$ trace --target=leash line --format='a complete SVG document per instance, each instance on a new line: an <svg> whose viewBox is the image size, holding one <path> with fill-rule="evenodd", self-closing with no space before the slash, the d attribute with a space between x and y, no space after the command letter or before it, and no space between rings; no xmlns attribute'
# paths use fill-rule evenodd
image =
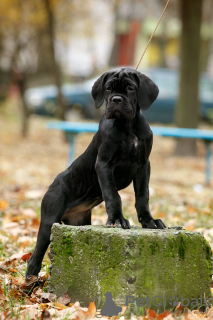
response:
<svg viewBox="0 0 213 320"><path fill-rule="evenodd" d="M159 20L150 38L144 51L136 67L136 71L137 70L145 54L152 39L160 23L167 8L170 1L171 0L168 0L161 15Z"/></svg>

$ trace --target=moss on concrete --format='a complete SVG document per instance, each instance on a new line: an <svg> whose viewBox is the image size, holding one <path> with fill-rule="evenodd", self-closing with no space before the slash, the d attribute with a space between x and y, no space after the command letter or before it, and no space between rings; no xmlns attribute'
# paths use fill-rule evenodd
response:
<svg viewBox="0 0 213 320"><path fill-rule="evenodd" d="M114 300L118 305L125 305L127 296L134 296L135 300L139 298L145 299L149 296L152 309L172 308L171 299L176 298L180 301L181 297L187 299L200 299L201 295L210 298L211 249L201 233L175 229L155 230L142 229L138 227L133 227L129 230L104 226L84 226L78 227L55 224L52 229L51 253L52 259L52 269L49 284L49 289L59 296L66 292L71 295L73 301L78 300L84 305L88 305L91 301L96 300L105 302L105 292L111 292ZM163 305L156 307L152 301L155 296L160 296ZM154 301L158 304L159 298Z"/></svg>

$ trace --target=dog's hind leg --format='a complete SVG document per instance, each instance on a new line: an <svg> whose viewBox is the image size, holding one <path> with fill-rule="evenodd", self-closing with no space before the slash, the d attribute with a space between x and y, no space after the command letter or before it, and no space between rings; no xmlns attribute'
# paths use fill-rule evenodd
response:
<svg viewBox="0 0 213 320"><path fill-rule="evenodd" d="M63 215L66 209L66 205L67 201L66 196L61 185L56 180L50 187L44 197L42 201L41 208L41 219L36 246L34 251L32 255L29 260L27 269L26 274L26 280L30 279L32 275L37 276L41 268L43 258L48 247L50 242L51 228L54 223L60 223Z"/></svg>

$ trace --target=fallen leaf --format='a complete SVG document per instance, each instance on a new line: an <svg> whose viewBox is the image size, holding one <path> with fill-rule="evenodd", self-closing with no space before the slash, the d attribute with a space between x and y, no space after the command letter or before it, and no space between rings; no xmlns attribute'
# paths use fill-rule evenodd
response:
<svg viewBox="0 0 213 320"><path fill-rule="evenodd" d="M208 310L207 315L207 317L213 318L213 306ZM211 287L211 289L212 289L212 288Z"/></svg>
<svg viewBox="0 0 213 320"><path fill-rule="evenodd" d="M42 313L42 309L41 309L39 304L35 304L33 305L29 305L21 306L22 311L20 312L19 313L19 319L40 319Z"/></svg>
<svg viewBox="0 0 213 320"><path fill-rule="evenodd" d="M14 215L11 219L12 222L16 222L25 221L25 217L24 216L20 214L15 214L17 215Z"/></svg>
<svg viewBox="0 0 213 320"><path fill-rule="evenodd" d="M91 319L95 318L96 312L97 312L95 303L94 301L90 303L88 308L88 312L87 310L86 315L87 319Z"/></svg>
<svg viewBox="0 0 213 320"><path fill-rule="evenodd" d="M0 290L0 300L5 300L6 297L5 296L4 291L1 287Z"/></svg>
<svg viewBox="0 0 213 320"><path fill-rule="evenodd" d="M188 205L186 208L186 209L189 213L193 213L197 211L196 210L193 206Z"/></svg>
<svg viewBox="0 0 213 320"><path fill-rule="evenodd" d="M31 218L35 218L36 214L36 212L31 208L26 208L22 209L23 216L24 215L27 217Z"/></svg>
<svg viewBox="0 0 213 320"><path fill-rule="evenodd" d="M180 304L182 303L180 302L179 302L174 311L174 312L175 317L179 317L182 315L186 316L184 315L188 314L189 309L188 309Z"/></svg>
<svg viewBox="0 0 213 320"><path fill-rule="evenodd" d="M43 292L39 294L38 294L44 303L45 302L55 302L57 299L56 295L52 294L54 293L45 292L47 293Z"/></svg>
<svg viewBox="0 0 213 320"><path fill-rule="evenodd" d="M0 266L0 274L4 275L7 274L8 274L8 269L2 266Z"/></svg>
<svg viewBox="0 0 213 320"><path fill-rule="evenodd" d="M149 308L147 309L146 310L146 316L148 320L156 320L157 316L156 312L154 310L150 310Z"/></svg>
<svg viewBox="0 0 213 320"><path fill-rule="evenodd" d="M121 306L122 308L122 310L120 314L123 315L124 315L126 311L128 308L127 306Z"/></svg>
<svg viewBox="0 0 213 320"><path fill-rule="evenodd" d="M171 314L167 316L163 319L166 320L177 320L177 318L175 317Z"/></svg>
<svg viewBox="0 0 213 320"><path fill-rule="evenodd" d="M4 314L3 313L0 313L0 316L2 314L4 315L4 317L3 319L6 319L7 315L9 311L10 310L6 310L4 313Z"/></svg>
<svg viewBox="0 0 213 320"><path fill-rule="evenodd" d="M44 311L48 306L47 303L42 303L38 306Z"/></svg>
<svg viewBox="0 0 213 320"><path fill-rule="evenodd" d="M166 311L162 313L157 316L157 320L161 320L166 319L164 318L171 314L172 313L168 310L166 310Z"/></svg>
<svg viewBox="0 0 213 320"><path fill-rule="evenodd" d="M14 288L13 289L9 291L9 296L12 297L17 298L21 298L22 296L21 292Z"/></svg>
<svg viewBox="0 0 213 320"><path fill-rule="evenodd" d="M24 248L28 247L30 245L30 241L28 240L24 241L19 241L19 247Z"/></svg>
<svg viewBox="0 0 213 320"><path fill-rule="evenodd" d="M44 311L43 309L41 316L41 320L51 320L52 318L50 313L46 308Z"/></svg>
<svg viewBox="0 0 213 320"><path fill-rule="evenodd" d="M42 290L42 289L38 287L36 287L35 289L34 287L32 294L39 295L44 292Z"/></svg>
<svg viewBox="0 0 213 320"><path fill-rule="evenodd" d="M10 223L5 223L4 225L4 229L12 229L19 226L19 223L17 222L8 222Z"/></svg>
<svg viewBox="0 0 213 320"><path fill-rule="evenodd" d="M58 310L62 310L68 308L66 306L58 301L57 301L55 305Z"/></svg>
<svg viewBox="0 0 213 320"><path fill-rule="evenodd" d="M57 300L59 300L57 301L64 305L67 305L69 302L70 304L71 298L68 294L69 293L65 293L62 297L61 295Z"/></svg>
<svg viewBox="0 0 213 320"><path fill-rule="evenodd" d="M25 197L29 199L32 199L33 200L42 198L44 194L44 191L42 190L29 190L25 192Z"/></svg>
<svg viewBox="0 0 213 320"><path fill-rule="evenodd" d="M7 201L3 200L1 200L0 203L0 209L1 211L5 211L5 209L6 209L8 205Z"/></svg>
<svg viewBox="0 0 213 320"><path fill-rule="evenodd" d="M24 304L29 305L33 305L33 303L29 297L26 297L24 300Z"/></svg>
<svg viewBox="0 0 213 320"><path fill-rule="evenodd" d="M183 228L189 231L194 231L195 229L195 225L196 224L193 223L189 224Z"/></svg>
<svg viewBox="0 0 213 320"><path fill-rule="evenodd" d="M206 316L204 314L196 312L197 311L193 312L189 311L187 315L186 315L184 320L195 320L206 319Z"/></svg>
<svg viewBox="0 0 213 320"><path fill-rule="evenodd" d="M12 274L19 272L14 268L8 268L8 270L10 273L14 273Z"/></svg>
<svg viewBox="0 0 213 320"><path fill-rule="evenodd" d="M40 223L40 222L37 218L33 218L35 219L32 219L31 227L35 229L39 229Z"/></svg>
<svg viewBox="0 0 213 320"><path fill-rule="evenodd" d="M209 208L205 207L207 208L203 208L202 213L203 214L207 215L211 215L212 214L212 210L213 209Z"/></svg>
<svg viewBox="0 0 213 320"><path fill-rule="evenodd" d="M23 253L16 253L14 254L8 258L10 259L8 260L12 261L17 259L21 259L23 255Z"/></svg>
<svg viewBox="0 0 213 320"><path fill-rule="evenodd" d="M28 261L32 254L32 252L22 255L21 259L25 262Z"/></svg>
<svg viewBox="0 0 213 320"><path fill-rule="evenodd" d="M67 317L67 319L71 320L72 319L85 319L85 315L80 306L79 302L77 301L72 307L68 308L64 307L64 310L59 311L60 317L59 319L63 319Z"/></svg>

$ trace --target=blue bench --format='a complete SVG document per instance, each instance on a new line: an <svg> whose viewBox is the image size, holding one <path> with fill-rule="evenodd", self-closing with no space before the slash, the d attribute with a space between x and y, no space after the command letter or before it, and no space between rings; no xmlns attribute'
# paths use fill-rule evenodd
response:
<svg viewBox="0 0 213 320"><path fill-rule="evenodd" d="M54 121L47 123L47 128L52 129L57 129L61 130L65 132L68 140L69 141L69 145L68 164L71 164L74 159L75 149L75 138L78 134L85 133L96 133L98 129L98 123L78 122L55 121Z"/></svg>
<svg viewBox="0 0 213 320"><path fill-rule="evenodd" d="M210 184L211 174L211 143L213 140L213 130L191 129L186 128L164 127L151 127L153 134L166 137L181 138L186 138L201 139L205 141L206 151L206 171L205 180L206 184ZM62 121L54 121L52 122L48 122L47 127L50 129L57 129L61 130L65 132L70 145L68 159L69 165L73 161L74 157L74 148L75 144L74 142L76 135L82 133L86 133L90 132L93 133L97 132L98 128L98 123L78 122L74 123Z"/></svg>

